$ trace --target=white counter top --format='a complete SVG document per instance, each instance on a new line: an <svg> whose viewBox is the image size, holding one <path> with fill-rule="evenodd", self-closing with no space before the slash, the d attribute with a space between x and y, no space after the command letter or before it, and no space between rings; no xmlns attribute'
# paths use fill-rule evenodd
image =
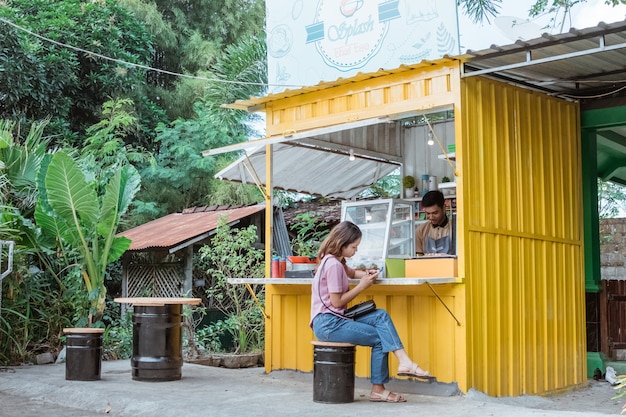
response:
<svg viewBox="0 0 626 417"><path fill-rule="evenodd" d="M463 282L462 278L454 277L446 277L442 278L438 277L424 278L389 278L376 280L374 285L418 285L427 283L434 284L462 283ZM311 285L313 278L229 278L227 283L234 284L247 284L294 285ZM350 284L358 284L359 280L357 279L351 279Z"/></svg>

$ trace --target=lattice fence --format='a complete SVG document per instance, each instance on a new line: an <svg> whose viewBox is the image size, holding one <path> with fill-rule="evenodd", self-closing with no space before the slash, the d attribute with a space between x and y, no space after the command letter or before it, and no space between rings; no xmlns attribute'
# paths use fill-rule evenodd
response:
<svg viewBox="0 0 626 417"><path fill-rule="evenodd" d="M179 297L183 296L184 275L182 264L162 264L132 264L128 266L128 297Z"/></svg>

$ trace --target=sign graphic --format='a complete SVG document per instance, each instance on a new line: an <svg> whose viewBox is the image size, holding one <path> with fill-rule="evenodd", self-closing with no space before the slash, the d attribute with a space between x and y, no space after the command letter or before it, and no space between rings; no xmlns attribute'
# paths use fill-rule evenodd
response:
<svg viewBox="0 0 626 417"><path fill-rule="evenodd" d="M354 75L359 72L372 72L381 68L390 69L403 65L460 53L455 0L347 0L266 0L268 33L268 73L271 86L269 90L273 93Z"/></svg>

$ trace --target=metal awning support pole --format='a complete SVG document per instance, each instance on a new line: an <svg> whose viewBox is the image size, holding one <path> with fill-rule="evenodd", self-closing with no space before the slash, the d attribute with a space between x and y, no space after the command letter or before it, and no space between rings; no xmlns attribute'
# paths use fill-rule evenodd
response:
<svg viewBox="0 0 626 417"><path fill-rule="evenodd" d="M265 235L265 277L271 277L272 248L273 230L273 213L272 170L272 156L273 152L271 143L266 146L266 177L265 200L265 222L266 226Z"/></svg>
<svg viewBox="0 0 626 417"><path fill-rule="evenodd" d="M257 297L249 283L245 283L245 285L249 292L253 298L255 302L266 319L268 319L270 318L266 313Z"/></svg>
<svg viewBox="0 0 626 417"><path fill-rule="evenodd" d="M451 310L437 293L432 286L428 281L425 282L429 288L433 293L436 297L446 309L456 322L458 326L462 326L461 325L460 321L459 321Z"/></svg>

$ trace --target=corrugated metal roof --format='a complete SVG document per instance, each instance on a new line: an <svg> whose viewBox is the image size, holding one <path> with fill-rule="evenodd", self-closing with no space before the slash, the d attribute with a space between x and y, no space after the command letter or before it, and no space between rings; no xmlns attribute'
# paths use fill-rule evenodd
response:
<svg viewBox="0 0 626 417"><path fill-rule="evenodd" d="M600 98L602 94L608 94L626 86L626 20L609 24L600 22L597 26L583 29L572 28L569 32L555 35L545 34L541 37L504 46L494 46L478 51L470 51L460 57L464 62L464 76L485 75L564 98L579 100Z"/></svg>
<svg viewBox="0 0 626 417"><path fill-rule="evenodd" d="M355 161L349 161L349 151L338 152L331 149L299 145L295 143L281 143L273 145L272 175L274 188L338 199L351 199L380 179L400 167L399 163L367 157L355 153ZM254 184L257 177L261 184L266 184L266 167L265 148L263 147L239 159L215 175L216 178L225 179L231 181Z"/></svg>
<svg viewBox="0 0 626 417"><path fill-rule="evenodd" d="M215 229L221 216L226 216L229 223L246 217L265 209L264 203L251 206L234 208L219 206L197 208L178 213L173 213L131 229L116 235L128 237L132 241L129 251L139 251L154 248L160 248L169 249L175 247L181 248L207 237L209 233Z"/></svg>

